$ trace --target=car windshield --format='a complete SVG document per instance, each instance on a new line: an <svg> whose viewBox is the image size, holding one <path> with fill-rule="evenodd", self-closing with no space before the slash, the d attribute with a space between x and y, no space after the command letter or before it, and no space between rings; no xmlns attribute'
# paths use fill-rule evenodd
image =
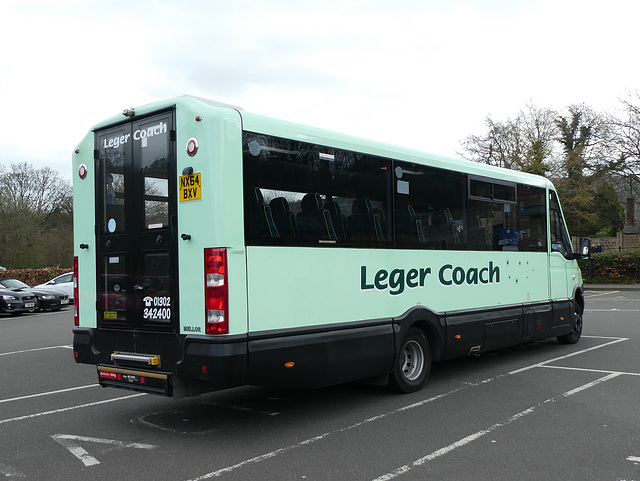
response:
<svg viewBox="0 0 640 481"><path fill-rule="evenodd" d="M0 286L10 289L12 289L29 288L30 286L16 279L0 279Z"/></svg>

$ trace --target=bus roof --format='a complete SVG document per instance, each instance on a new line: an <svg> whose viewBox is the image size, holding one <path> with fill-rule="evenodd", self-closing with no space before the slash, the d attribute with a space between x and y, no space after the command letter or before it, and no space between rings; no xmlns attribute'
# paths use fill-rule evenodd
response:
<svg viewBox="0 0 640 481"><path fill-rule="evenodd" d="M554 189L552 183L545 177L466 160L453 158L358 137L247 112L237 106L189 95L182 96L135 107L135 115L142 115L174 106L195 109L228 109L237 111L242 118L244 130L306 142L311 142L322 145L428 165L438 168L465 172L469 174ZM124 121L123 113L113 116L95 125L94 130L105 126Z"/></svg>

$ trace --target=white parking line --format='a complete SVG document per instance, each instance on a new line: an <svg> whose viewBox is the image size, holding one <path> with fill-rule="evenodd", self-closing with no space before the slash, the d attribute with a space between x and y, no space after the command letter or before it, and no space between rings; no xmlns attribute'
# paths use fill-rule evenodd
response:
<svg viewBox="0 0 640 481"><path fill-rule="evenodd" d="M72 345L60 345L58 346L54 346L38 348L29 349L10 352L0 353L0 356L14 355L17 354L32 352L41 351L43 350L58 349L62 348L67 349L72 349Z"/></svg>
<svg viewBox="0 0 640 481"><path fill-rule="evenodd" d="M70 388L52 391L34 394L28 395L12 398L4 399L0 399L0 404L3 403L22 400L32 398L44 396L61 393L67 392L99 386L99 384L90 384L92 385L87 385Z"/></svg>
<svg viewBox="0 0 640 481"><path fill-rule="evenodd" d="M146 395L146 393L140 393L106 400L89 403L48 411L38 413L0 420L0 425L11 422L35 418L52 414L56 414L68 411L90 407L133 398Z"/></svg>
<svg viewBox="0 0 640 481"><path fill-rule="evenodd" d="M539 367L543 367L550 363L555 362L566 359L588 352L610 346L611 345L628 340L628 338L619 338L601 337L591 336L591 338L606 339L612 339L610 342L582 350L574 352L570 354L562 356L545 361L529 366L525 367L509 372L510 375L519 373L535 368Z"/></svg>
<svg viewBox="0 0 640 481"><path fill-rule="evenodd" d="M316 442L324 439L334 434L343 433L364 425L416 407L422 406L428 403L438 400L467 388L469 386L463 386L458 388L406 406L397 409L392 411L371 417L350 426L321 434L292 445L284 447L256 457L246 460L234 465L226 467L220 469L189 480L187 481L201 481L215 477L218 477L225 473L234 471L244 466L257 463L277 456L284 453Z"/></svg>
<svg viewBox="0 0 640 481"><path fill-rule="evenodd" d="M640 309L620 309L616 308L604 309L593 308L593 309L588 308L584 310L586 311L584 312L640 312Z"/></svg>
<svg viewBox="0 0 640 481"><path fill-rule="evenodd" d="M632 376L636 376L640 377L640 373L632 372L620 371L604 370L588 368L583 368L563 366L554 366L547 365L543 366L539 366L544 368L551 369L565 370L587 372L593 373L610 374L614 374Z"/></svg>
<svg viewBox="0 0 640 481"><path fill-rule="evenodd" d="M82 436L66 434L55 434L50 437L66 448L87 467L96 465L101 463L95 457L90 455L78 442L91 443L95 443L112 446L116 449L129 448L152 450L159 446L140 443L127 443L123 441Z"/></svg>
<svg viewBox="0 0 640 481"><path fill-rule="evenodd" d="M450 395L475 386L491 382L501 378L537 367L546 367L547 363L569 358L579 354L584 353L620 342L628 340L628 338L589 336L582 336L597 339L605 339L611 341L604 344L596 346L555 358L504 374L473 383L467 383L459 388L398 408L394 410L371 417L347 427L324 433L302 441L264 454L211 472L186 481L202 481L223 475L245 466L258 463L282 454L327 438L335 434L340 434L375 421L442 399ZM511 417L505 422L509 423L529 413L528 411L540 407L537 405ZM579 392L575 389L539 404L541 405ZM618 373L614 373L601 378L599 383L617 377ZM393 472L396 476L412 468L404 466ZM467 440L465 444L476 439L472 435L457 442ZM592 382L583 386L592 387ZM501 426L495 425L494 430Z"/></svg>
<svg viewBox="0 0 640 481"><path fill-rule="evenodd" d="M43 392L36 394L28 394L24 396L15 397L7 399L0 399L0 404L15 401L21 401L24 399L28 399L36 397L44 396L48 396L52 394L59 394L63 392L76 391L79 389L85 389L89 387L95 387L100 385L96 383L97 384L88 384L84 386L71 387L66 389L59 389L56 391L51 391Z"/></svg>
<svg viewBox="0 0 640 481"><path fill-rule="evenodd" d="M21 479L25 479L26 475L20 471L10 466L0 463L0 477L4 476L6 478Z"/></svg>
<svg viewBox="0 0 640 481"><path fill-rule="evenodd" d="M373 481L388 481L401 475L432 460L449 453L456 449L464 446L492 432L532 413L539 408L563 398L566 398L614 378L620 374L610 374L592 382L585 384L574 389L536 404L510 417L502 422L496 423L491 426L463 438L449 445L439 449L415 461L410 465L406 465L396 469L377 478Z"/></svg>

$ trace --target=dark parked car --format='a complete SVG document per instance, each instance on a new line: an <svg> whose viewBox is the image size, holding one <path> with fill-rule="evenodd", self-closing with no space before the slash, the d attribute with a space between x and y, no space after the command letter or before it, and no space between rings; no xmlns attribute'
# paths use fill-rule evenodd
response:
<svg viewBox="0 0 640 481"><path fill-rule="evenodd" d="M43 310L49 309L54 310L58 310L69 304L69 296L64 292L51 289L40 289L31 287L21 281L14 279L0 278L0 288L8 289L15 293L31 294L35 296L36 302L35 308Z"/></svg>
<svg viewBox="0 0 640 481"><path fill-rule="evenodd" d="M20 291L16 292L9 289L0 288L0 312L9 313L15 316L20 315L24 312L33 311L37 306L37 301L33 293L26 291Z"/></svg>

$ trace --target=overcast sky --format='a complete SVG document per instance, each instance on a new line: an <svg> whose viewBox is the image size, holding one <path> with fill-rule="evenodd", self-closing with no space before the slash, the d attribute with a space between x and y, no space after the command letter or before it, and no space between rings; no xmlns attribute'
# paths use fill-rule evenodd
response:
<svg viewBox="0 0 640 481"><path fill-rule="evenodd" d="M505 121L529 104L557 109L581 102L598 110L612 110L619 106L619 99L639 90L638 29L640 2L636 0L384 0L272 0L184 0L176 1L148 0L3 0L0 12L2 54L0 58L0 165L26 161L38 168L48 166L71 178L71 152L93 124L126 108L188 93L241 106L244 110L454 157L466 135L483 133L486 116Z"/></svg>

